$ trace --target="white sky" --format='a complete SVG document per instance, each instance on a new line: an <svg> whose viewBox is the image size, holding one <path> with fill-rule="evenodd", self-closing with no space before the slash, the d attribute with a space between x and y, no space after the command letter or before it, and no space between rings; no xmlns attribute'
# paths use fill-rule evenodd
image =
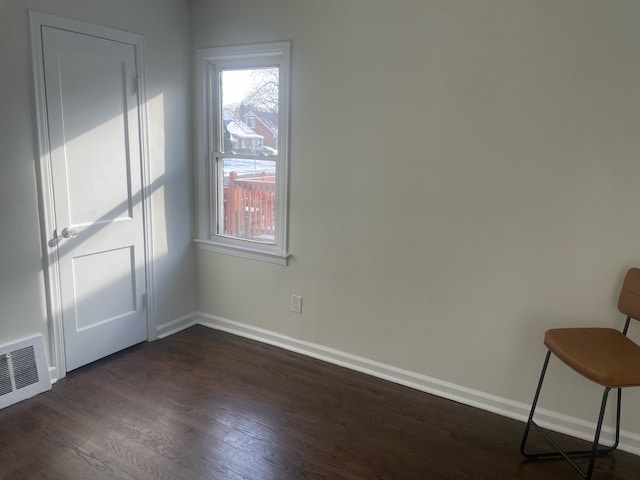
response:
<svg viewBox="0 0 640 480"><path fill-rule="evenodd" d="M222 73L223 97L223 103L225 107L233 104L240 103L251 89L252 83L251 74L253 70L223 70Z"/></svg>

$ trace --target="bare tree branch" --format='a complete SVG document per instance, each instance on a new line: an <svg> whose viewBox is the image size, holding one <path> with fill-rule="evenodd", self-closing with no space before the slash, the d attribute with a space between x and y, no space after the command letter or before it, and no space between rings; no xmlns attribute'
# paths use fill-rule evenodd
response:
<svg viewBox="0 0 640 480"><path fill-rule="evenodd" d="M279 101L279 72L277 68L255 70L252 74L252 79L254 84L252 89L242 101L245 106L261 111L265 111L277 113Z"/></svg>

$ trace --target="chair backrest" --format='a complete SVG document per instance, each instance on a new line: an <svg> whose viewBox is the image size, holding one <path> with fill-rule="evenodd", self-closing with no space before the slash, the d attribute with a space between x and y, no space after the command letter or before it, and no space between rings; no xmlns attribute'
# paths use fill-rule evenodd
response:
<svg viewBox="0 0 640 480"><path fill-rule="evenodd" d="M619 297L618 306L619 311L629 317L640 320L640 269L636 268L631 268L627 273L624 280L622 290Z"/></svg>

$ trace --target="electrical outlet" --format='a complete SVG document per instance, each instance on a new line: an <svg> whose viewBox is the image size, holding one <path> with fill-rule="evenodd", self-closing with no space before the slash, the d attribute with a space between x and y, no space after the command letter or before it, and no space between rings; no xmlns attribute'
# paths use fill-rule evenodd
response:
<svg viewBox="0 0 640 480"><path fill-rule="evenodd" d="M302 313L302 296L298 295L292 295L291 300L291 311L295 313L300 314Z"/></svg>

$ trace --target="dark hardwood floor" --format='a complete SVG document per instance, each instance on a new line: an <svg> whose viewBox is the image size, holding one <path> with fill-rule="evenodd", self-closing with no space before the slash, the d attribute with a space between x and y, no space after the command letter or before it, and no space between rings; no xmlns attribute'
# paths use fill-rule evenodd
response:
<svg viewBox="0 0 640 480"><path fill-rule="evenodd" d="M523 424L316 360L203 327L193 327L161 341L140 345L70 373L48 393L0 410L0 479L240 479L263 480L306 479L529 479L562 480L579 478L565 461L524 462L518 450ZM599 459L594 480L640 478L640 458L620 451Z"/></svg>

